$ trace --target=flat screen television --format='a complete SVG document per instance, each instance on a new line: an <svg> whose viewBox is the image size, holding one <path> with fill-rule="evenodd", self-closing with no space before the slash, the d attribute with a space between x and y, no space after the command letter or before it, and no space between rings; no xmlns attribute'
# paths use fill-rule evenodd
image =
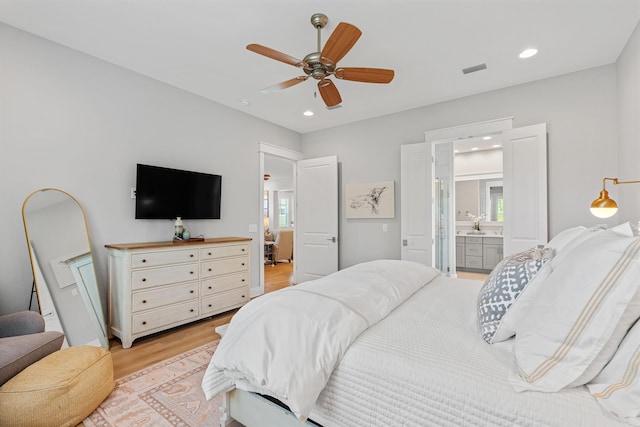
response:
<svg viewBox="0 0 640 427"><path fill-rule="evenodd" d="M221 189L221 176L217 175L141 164L137 164L136 183L136 198L135 219L174 219L178 217L185 219L220 219Z"/></svg>

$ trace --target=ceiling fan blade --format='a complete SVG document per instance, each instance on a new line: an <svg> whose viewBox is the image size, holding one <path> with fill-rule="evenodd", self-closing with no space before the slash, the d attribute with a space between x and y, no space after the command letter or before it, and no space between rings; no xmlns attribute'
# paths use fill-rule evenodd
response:
<svg viewBox="0 0 640 427"><path fill-rule="evenodd" d="M335 76L340 79L354 81L369 83L390 83L394 77L394 70L387 69L371 68L343 67L345 68L340 68L335 71Z"/></svg>
<svg viewBox="0 0 640 427"><path fill-rule="evenodd" d="M338 63L349 51L355 44L361 35L362 33L358 28L351 24L340 22L336 28L330 36L321 52L321 56L329 59L336 63Z"/></svg>
<svg viewBox="0 0 640 427"><path fill-rule="evenodd" d="M295 58L273 49L257 44L250 44L245 47L251 51L287 64L299 67L303 66L305 64L300 60Z"/></svg>
<svg viewBox="0 0 640 427"><path fill-rule="evenodd" d="M263 89L262 88L261 92L267 94L282 90L303 82L307 80L308 76L300 76Z"/></svg>
<svg viewBox="0 0 640 427"><path fill-rule="evenodd" d="M332 107L341 104L342 100L337 88L331 80L325 79L318 82L318 88L321 96L327 107Z"/></svg>

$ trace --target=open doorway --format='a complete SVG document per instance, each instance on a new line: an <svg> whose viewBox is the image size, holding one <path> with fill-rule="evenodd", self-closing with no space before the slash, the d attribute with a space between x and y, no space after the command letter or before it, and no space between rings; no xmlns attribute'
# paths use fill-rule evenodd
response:
<svg viewBox="0 0 640 427"><path fill-rule="evenodd" d="M265 293L273 291L293 284L294 242L295 219L296 215L295 208L295 161L273 155L264 154L264 171L263 178L264 182L263 201L263 220L264 232L263 236L264 258L263 266L264 288Z"/></svg>

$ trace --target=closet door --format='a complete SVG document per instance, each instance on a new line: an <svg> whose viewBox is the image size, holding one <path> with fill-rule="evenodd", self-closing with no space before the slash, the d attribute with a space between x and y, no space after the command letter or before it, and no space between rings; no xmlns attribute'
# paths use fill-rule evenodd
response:
<svg viewBox="0 0 640 427"><path fill-rule="evenodd" d="M547 150L546 123L503 131L503 181L505 218L504 223L504 256L506 256L526 250L548 241L547 206Z"/></svg>

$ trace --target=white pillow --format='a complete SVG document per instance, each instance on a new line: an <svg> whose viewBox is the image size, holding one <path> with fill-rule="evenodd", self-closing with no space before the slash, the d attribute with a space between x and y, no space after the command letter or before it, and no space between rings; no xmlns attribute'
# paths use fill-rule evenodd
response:
<svg viewBox="0 0 640 427"><path fill-rule="evenodd" d="M529 250L506 257L495 267L485 282L479 293L477 303L477 317L479 330L482 337L488 344L506 340L515 334L515 326L528 305L528 297L536 282L544 280L551 272L549 261L553 255L553 248L534 248Z"/></svg>
<svg viewBox="0 0 640 427"><path fill-rule="evenodd" d="M524 318L517 324L514 350L519 370L519 376L510 376L510 382L517 391L530 390L554 392L566 387L572 387L587 383L605 366L633 322L640 317L640 280L640 239L624 236L610 230L599 232L572 249L541 285Z"/></svg>
<svg viewBox="0 0 640 427"><path fill-rule="evenodd" d="M611 414L627 422L635 421L634 425L640 424L640 398L640 379L638 375L640 364L640 323L636 323L627 334L609 363L605 367L587 386L600 405Z"/></svg>
<svg viewBox="0 0 640 427"><path fill-rule="evenodd" d="M569 228L562 231L552 238L545 246L545 247L554 249L557 254L570 242L584 232L587 228L583 226L577 226L575 227Z"/></svg>
<svg viewBox="0 0 640 427"><path fill-rule="evenodd" d="M595 227L585 228L582 232L578 233L571 239L564 244L560 249L556 249L556 252L551 264L552 270L555 270L560 263L577 247L586 241L599 234L607 230L599 226ZM553 239L552 240L548 245L552 245Z"/></svg>

